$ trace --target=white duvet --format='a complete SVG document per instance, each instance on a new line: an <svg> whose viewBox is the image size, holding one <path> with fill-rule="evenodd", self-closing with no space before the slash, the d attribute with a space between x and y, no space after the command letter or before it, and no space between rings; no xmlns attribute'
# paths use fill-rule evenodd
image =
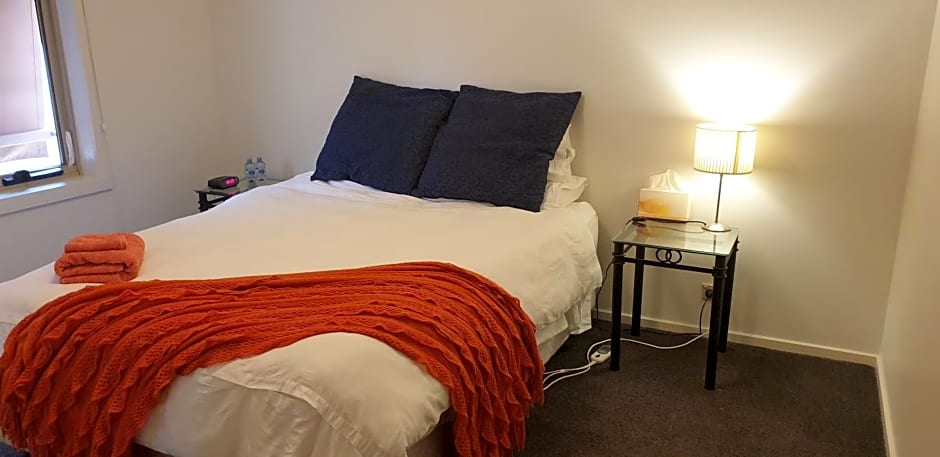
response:
<svg viewBox="0 0 940 457"><path fill-rule="evenodd" d="M436 260L450 262L489 277L521 300L521 305L539 329L556 322L569 311L571 332L583 331L589 324L590 302L582 300L600 285L601 273L595 252L597 215L587 202L536 213L470 202L430 201L386 193L348 182L310 182L307 173L277 185L262 187L237 196L214 209L139 232L148 246L139 279L195 279L336 269L407 261ZM210 367L175 381L137 439L141 444L175 456L351 456L400 457L432 431L449 405L446 389L411 360L377 340L346 332L312 337L256 357ZM51 264L0 285L0 342L18 321L48 301L83 286L57 284Z"/></svg>

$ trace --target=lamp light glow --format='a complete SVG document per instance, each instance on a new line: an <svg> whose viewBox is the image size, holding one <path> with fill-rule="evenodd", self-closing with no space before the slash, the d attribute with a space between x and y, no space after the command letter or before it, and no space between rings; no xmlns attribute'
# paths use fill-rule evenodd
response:
<svg viewBox="0 0 940 457"><path fill-rule="evenodd" d="M716 232L728 232L730 228L718 222L723 178L724 174L747 174L753 171L756 143L757 131L755 127L744 125L736 125L705 123L697 125L694 149L693 168L698 171L719 174L719 186L714 223L705 227L706 230Z"/></svg>
<svg viewBox="0 0 940 457"><path fill-rule="evenodd" d="M791 70L769 61L761 63L751 59L745 62L717 57L710 57L696 65L687 59L669 70L668 74L673 82L677 92L686 102L690 110L705 119L721 120L723 122L760 122L779 115L781 110L792 98L802 84L800 75ZM702 56L690 57L688 59L696 59Z"/></svg>

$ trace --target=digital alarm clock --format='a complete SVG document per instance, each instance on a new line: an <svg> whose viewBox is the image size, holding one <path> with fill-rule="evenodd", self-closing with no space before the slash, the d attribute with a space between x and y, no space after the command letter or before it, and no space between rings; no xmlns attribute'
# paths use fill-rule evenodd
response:
<svg viewBox="0 0 940 457"><path fill-rule="evenodd" d="M216 189L225 189L237 186L239 183L239 178L236 176L222 176L213 178L208 181L208 187Z"/></svg>

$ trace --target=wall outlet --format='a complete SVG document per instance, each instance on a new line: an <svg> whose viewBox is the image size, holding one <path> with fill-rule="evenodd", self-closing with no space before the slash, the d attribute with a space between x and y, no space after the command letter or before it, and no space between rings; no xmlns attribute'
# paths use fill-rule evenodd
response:
<svg viewBox="0 0 940 457"><path fill-rule="evenodd" d="M704 300L711 298L713 294L713 284L711 283L702 283L702 288L701 299Z"/></svg>

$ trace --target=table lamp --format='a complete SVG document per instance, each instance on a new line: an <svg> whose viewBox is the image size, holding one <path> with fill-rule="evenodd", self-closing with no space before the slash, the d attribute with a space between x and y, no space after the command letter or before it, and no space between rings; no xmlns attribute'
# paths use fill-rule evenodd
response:
<svg viewBox="0 0 940 457"><path fill-rule="evenodd" d="M750 174L753 170L757 131L755 127L744 125L732 125L724 124L704 123L697 126L694 150L694 161L693 168L698 171L709 173L719 174L719 184L714 223L706 226L705 230L713 232L724 232L731 231L729 227L718 221L722 186L724 174Z"/></svg>

